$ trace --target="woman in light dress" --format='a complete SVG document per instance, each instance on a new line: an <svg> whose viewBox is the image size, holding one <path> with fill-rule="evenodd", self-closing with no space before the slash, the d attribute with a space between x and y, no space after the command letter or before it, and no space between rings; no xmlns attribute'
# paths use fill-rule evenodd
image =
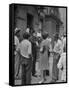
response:
<svg viewBox="0 0 69 90"><path fill-rule="evenodd" d="M41 54L40 55L40 66L41 74L41 78L42 80L38 83L44 83L46 80L46 71L49 71L49 60L48 53L50 45L50 43L48 39L47 40L48 34L49 33L44 33L42 34L43 40L41 43L40 50ZM48 74L48 73L47 72L47 74Z"/></svg>

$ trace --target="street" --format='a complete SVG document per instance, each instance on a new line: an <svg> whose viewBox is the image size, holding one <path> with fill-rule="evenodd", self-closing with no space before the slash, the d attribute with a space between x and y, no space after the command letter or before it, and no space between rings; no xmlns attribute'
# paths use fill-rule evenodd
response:
<svg viewBox="0 0 69 90"><path fill-rule="evenodd" d="M46 76L46 80L47 79L44 83L50 83L50 82L52 78L52 68L53 62L53 58L52 55L49 59L49 76ZM37 64L36 69L38 77L34 77L32 76L31 80L31 84L39 84L42 79L41 78L40 76L39 78L39 74L40 74L38 65ZM21 85L21 80L19 79L17 80L15 80L15 85Z"/></svg>

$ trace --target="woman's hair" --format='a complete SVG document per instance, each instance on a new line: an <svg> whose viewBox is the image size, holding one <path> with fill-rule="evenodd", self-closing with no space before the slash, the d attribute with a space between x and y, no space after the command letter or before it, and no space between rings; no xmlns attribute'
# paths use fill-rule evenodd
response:
<svg viewBox="0 0 69 90"><path fill-rule="evenodd" d="M43 40L44 39L45 39L50 35L46 32L42 33Z"/></svg>

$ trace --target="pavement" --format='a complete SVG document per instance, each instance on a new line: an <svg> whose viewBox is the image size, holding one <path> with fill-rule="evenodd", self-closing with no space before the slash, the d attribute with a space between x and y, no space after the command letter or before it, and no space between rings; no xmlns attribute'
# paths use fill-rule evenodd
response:
<svg viewBox="0 0 69 90"><path fill-rule="evenodd" d="M31 84L41 84L40 81L41 83L41 78L39 77L33 77L32 75ZM46 78L47 80L43 83L50 83L51 79L50 75L49 77L48 75ZM15 85L21 85L21 80L15 80Z"/></svg>
<svg viewBox="0 0 69 90"><path fill-rule="evenodd" d="M49 76L46 76L46 81L43 83L50 83L50 82L52 78L51 79L52 75L52 71L53 59L54 58L50 57L49 62L49 73L50 71ZM37 76L39 77L33 77L32 75L31 80L31 84L40 84L38 83L42 80L41 77ZM18 79L15 80L15 85L21 85L21 79L16 80ZM41 74L39 72L38 64L36 67L37 73L38 71L37 75Z"/></svg>

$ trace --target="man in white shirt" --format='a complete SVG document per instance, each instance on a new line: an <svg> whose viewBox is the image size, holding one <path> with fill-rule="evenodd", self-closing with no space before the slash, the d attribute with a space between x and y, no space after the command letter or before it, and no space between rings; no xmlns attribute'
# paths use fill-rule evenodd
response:
<svg viewBox="0 0 69 90"><path fill-rule="evenodd" d="M31 47L31 42L28 40L29 36L29 35L26 31L26 34L25 32L23 36L24 40L20 43L19 48L19 50L21 55L20 64L22 67L22 85L32 84L31 83L31 77L32 67L32 63L31 52L32 54Z"/></svg>
<svg viewBox="0 0 69 90"><path fill-rule="evenodd" d="M20 43L20 52L23 57L29 58L29 56L31 53L31 43L27 40L26 39L24 40Z"/></svg>
<svg viewBox="0 0 69 90"><path fill-rule="evenodd" d="M36 72L36 65L37 53L37 46L38 44L35 32L34 31L29 39L30 43L31 41L32 47L32 58L33 56L32 65L32 76L37 77Z"/></svg>
<svg viewBox="0 0 69 90"><path fill-rule="evenodd" d="M14 41L15 49L14 53L15 57L15 79L18 71L18 68L19 64L20 56L18 52L19 40L20 34L20 30L22 29L16 28L15 27L15 32Z"/></svg>
<svg viewBox="0 0 69 90"><path fill-rule="evenodd" d="M57 64L59 60L60 56L61 55L63 51L62 42L59 38L59 34L55 34L54 38L54 42L53 55L53 63L52 76L52 82L54 82L58 80L59 71L57 67Z"/></svg>
<svg viewBox="0 0 69 90"><path fill-rule="evenodd" d="M15 31L14 41L15 49L15 56L17 54L17 50L19 45L19 39L20 33L20 29L16 28Z"/></svg>

